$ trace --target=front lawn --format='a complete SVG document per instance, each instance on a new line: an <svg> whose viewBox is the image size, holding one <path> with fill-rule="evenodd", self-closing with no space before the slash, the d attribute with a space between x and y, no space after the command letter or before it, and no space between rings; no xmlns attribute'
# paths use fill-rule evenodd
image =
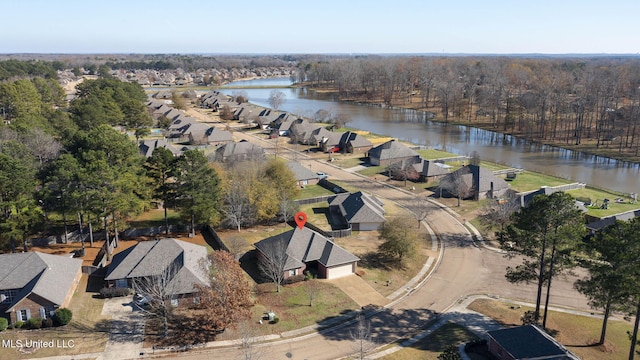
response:
<svg viewBox="0 0 640 360"><path fill-rule="evenodd" d="M571 351L584 360L609 360L626 359L629 351L630 341L626 331L632 331L632 325L624 321L616 320L609 320L605 345L597 347L593 345L599 338L602 322L599 318L576 315L562 312L550 311L546 326L557 334L553 336ZM524 312L533 308L514 306L509 303L486 299L479 299L470 304L469 309L479 312L499 321L508 326L516 326L521 325L521 317Z"/></svg>
<svg viewBox="0 0 640 360"><path fill-rule="evenodd" d="M417 150L417 153L423 158L427 160L434 160L444 158L450 158L458 156L456 155L445 151L434 149L420 149L422 150Z"/></svg>
<svg viewBox="0 0 640 360"><path fill-rule="evenodd" d="M450 346L477 340L479 338L464 327L453 323L447 323L442 326L429 335L406 348L382 358L386 360L419 359L428 360L437 360L439 354L445 350ZM472 358L477 360L477 357Z"/></svg>
<svg viewBox="0 0 640 360"><path fill-rule="evenodd" d="M334 195L333 192L319 185L315 184L313 185L307 185L303 188L301 190L295 200L302 199L312 198L316 197Z"/></svg>

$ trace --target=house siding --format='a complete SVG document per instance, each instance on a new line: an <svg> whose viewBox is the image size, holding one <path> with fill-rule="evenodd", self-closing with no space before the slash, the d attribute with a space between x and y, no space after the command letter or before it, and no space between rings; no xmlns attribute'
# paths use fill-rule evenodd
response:
<svg viewBox="0 0 640 360"><path fill-rule="evenodd" d="M14 310L6 315L9 315L8 319L10 323L15 323L17 320L17 312L21 310L29 310L30 318L40 317L40 308L45 307L46 310L51 308L55 309L59 308L53 303L34 294L31 294L16 304L13 308ZM26 319L21 320L26 322Z"/></svg>

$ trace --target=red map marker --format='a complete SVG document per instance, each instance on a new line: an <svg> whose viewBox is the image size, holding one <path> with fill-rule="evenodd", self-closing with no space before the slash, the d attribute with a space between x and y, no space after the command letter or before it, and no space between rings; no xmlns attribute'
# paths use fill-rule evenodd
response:
<svg viewBox="0 0 640 360"><path fill-rule="evenodd" d="M306 223L307 219L307 217L306 213L302 212L299 212L295 214L294 218L296 225L297 223L298 228L302 229Z"/></svg>

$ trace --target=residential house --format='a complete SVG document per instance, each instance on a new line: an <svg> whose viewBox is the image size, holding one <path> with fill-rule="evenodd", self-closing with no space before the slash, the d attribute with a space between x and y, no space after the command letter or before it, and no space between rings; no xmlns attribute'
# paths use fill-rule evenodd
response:
<svg viewBox="0 0 640 360"><path fill-rule="evenodd" d="M144 140L140 142L138 147L141 155L146 157L150 157L155 149L161 147L166 148L172 152L174 156L180 155L180 150L174 147L165 139L152 139L148 140Z"/></svg>
<svg viewBox="0 0 640 360"><path fill-rule="evenodd" d="M365 153L370 150L373 146L371 142L363 136L354 132L348 131L343 134L340 140L339 147L343 152L350 153Z"/></svg>
<svg viewBox="0 0 640 360"><path fill-rule="evenodd" d="M596 221L591 222L586 225L587 229L592 233L594 233L605 228L606 227L613 224L617 221L629 221L636 217L640 217L640 210L632 210L630 211L624 212L600 219Z"/></svg>
<svg viewBox="0 0 640 360"><path fill-rule="evenodd" d="M269 258L283 251L286 255L285 265L283 269L285 278L297 275L303 275L306 270L316 274L320 278L333 279L354 274L357 268L358 258L319 233L306 227L297 227L292 230L262 240L254 244L258 253L258 259L265 257Z"/></svg>
<svg viewBox="0 0 640 360"><path fill-rule="evenodd" d="M157 99L170 99L174 96L173 95L172 91L165 90L161 90L153 95L154 98Z"/></svg>
<svg viewBox="0 0 640 360"><path fill-rule="evenodd" d="M215 150L214 161L222 162L239 161L249 160L251 159L256 160L263 159L265 152L263 148L245 140L238 142L231 142L220 146Z"/></svg>
<svg viewBox="0 0 640 360"><path fill-rule="evenodd" d="M197 285L207 285L207 275L204 264L207 254L206 247L170 238L165 238L159 240L143 241L113 256L113 260L108 266L105 281L107 287L130 288L135 289L136 282L157 278L167 279L166 288L166 293L171 296L171 301L176 305L181 302L187 301L197 293Z"/></svg>
<svg viewBox="0 0 640 360"><path fill-rule="evenodd" d="M487 198L498 198L503 196L509 189L509 185L505 180L494 175L492 171L477 165L467 165L457 170L442 177L441 184L449 184L445 190L454 193L461 189L465 191L460 198L472 198L476 200ZM451 189L452 186L455 186L460 180L462 185L460 189Z"/></svg>
<svg viewBox="0 0 640 360"><path fill-rule="evenodd" d="M420 158L419 162L412 165L416 172L420 181L427 181L441 177L449 173L450 166L445 164L427 160Z"/></svg>
<svg viewBox="0 0 640 360"><path fill-rule="evenodd" d="M340 144L342 139L345 133L327 131L319 140L319 148L324 152L333 153L341 151Z"/></svg>
<svg viewBox="0 0 640 360"><path fill-rule="evenodd" d="M412 163L416 163L420 161L420 157L418 153L407 146L395 140L391 140L373 148L369 152L368 156L370 164L376 166L386 166L398 162L405 161L409 161Z"/></svg>
<svg viewBox="0 0 640 360"><path fill-rule="evenodd" d="M188 141L190 145L212 145L216 146L228 143L233 141L231 132L213 127L207 124L197 122L188 124L184 130L183 134L188 137Z"/></svg>
<svg viewBox="0 0 640 360"><path fill-rule="evenodd" d="M335 219L334 223L346 223L351 226L352 230L357 231L366 231L377 230L385 220L385 211L382 202L374 196L359 191L355 193L343 193L333 196L328 199L330 214Z"/></svg>
<svg viewBox="0 0 640 360"><path fill-rule="evenodd" d="M506 360L517 360L521 359L534 360L579 360L579 358L568 350L552 337L543 330L534 325L527 325L518 327L496 330L487 332L489 352L497 359Z"/></svg>
<svg viewBox="0 0 640 360"><path fill-rule="evenodd" d="M291 139L292 143L298 143L307 145L312 144L311 139L313 131L314 131L320 127L306 119L298 118L291 125L289 129L289 136Z"/></svg>
<svg viewBox="0 0 640 360"><path fill-rule="evenodd" d="M312 131L309 141L312 145L320 147L322 142L322 139L329 136L329 134L334 133L326 128L326 127L322 126Z"/></svg>
<svg viewBox="0 0 640 360"><path fill-rule="evenodd" d="M26 321L33 317L47 318L51 317L56 309L67 307L81 277L82 260L58 255L54 255L36 252L27 252L23 253L0 254L0 314L11 323L18 321Z"/></svg>
<svg viewBox="0 0 640 360"><path fill-rule="evenodd" d="M301 164L297 162L287 162L286 164L293 174L295 179L298 186L303 187L307 185L312 185L317 184L319 180L319 176L306 167Z"/></svg>

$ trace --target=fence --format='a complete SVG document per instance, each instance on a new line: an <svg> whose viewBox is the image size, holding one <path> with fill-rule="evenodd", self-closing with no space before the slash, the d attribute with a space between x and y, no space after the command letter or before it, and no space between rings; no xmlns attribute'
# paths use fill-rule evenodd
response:
<svg viewBox="0 0 640 360"><path fill-rule="evenodd" d="M221 239L215 231L211 226L207 225L201 231L204 238L207 243L215 250L223 250L229 252L228 248Z"/></svg>
<svg viewBox="0 0 640 360"><path fill-rule="evenodd" d="M311 198L295 200L295 202L299 205L303 205L319 203L328 201L329 198L333 196L333 195L329 196L323 196Z"/></svg>
<svg viewBox="0 0 640 360"><path fill-rule="evenodd" d="M321 179L317 184L335 193L343 193L347 192L345 189L338 185L326 179Z"/></svg>

